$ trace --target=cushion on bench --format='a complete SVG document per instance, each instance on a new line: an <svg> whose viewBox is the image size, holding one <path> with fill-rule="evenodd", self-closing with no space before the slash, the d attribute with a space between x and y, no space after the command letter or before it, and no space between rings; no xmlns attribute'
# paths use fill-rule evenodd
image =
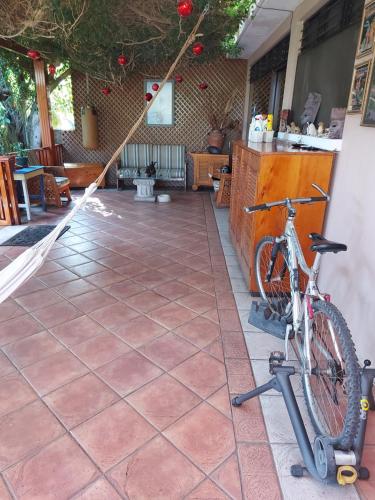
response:
<svg viewBox="0 0 375 500"><path fill-rule="evenodd" d="M185 145L164 145L142 144L128 144L123 150L121 154L121 164L122 168L118 170L118 176L121 178L129 177L128 178L136 177L138 168L143 169L142 174L143 176L145 167L151 163L151 161L157 162L156 169L156 178L161 179L166 179L185 180Z"/></svg>

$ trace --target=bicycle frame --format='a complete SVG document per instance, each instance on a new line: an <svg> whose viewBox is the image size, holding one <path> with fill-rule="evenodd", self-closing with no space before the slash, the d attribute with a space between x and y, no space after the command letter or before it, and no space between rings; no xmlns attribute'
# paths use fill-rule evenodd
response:
<svg viewBox="0 0 375 500"><path fill-rule="evenodd" d="M290 271L291 299L293 322L293 329L296 334L299 330L303 322L305 323L305 336L303 344L304 348L303 352L298 341L296 343L300 357L308 364L302 368L311 372L310 344L309 331L310 333L309 322L312 318L311 298L315 297L322 300L327 300L320 292L317 285L317 280L320 268L321 258L321 254L317 253L312 268L307 265L294 224L295 214L295 210L290 207L284 233L281 237L276 238L276 243L287 242L288 258L288 266ZM302 300L298 285L298 265L308 277L308 283ZM291 328L289 324L285 342L287 359L288 357L288 342Z"/></svg>

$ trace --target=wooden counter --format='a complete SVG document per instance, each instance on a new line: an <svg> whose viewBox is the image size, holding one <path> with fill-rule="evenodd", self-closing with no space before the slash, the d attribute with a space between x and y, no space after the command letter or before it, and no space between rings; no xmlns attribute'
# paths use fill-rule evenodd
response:
<svg viewBox="0 0 375 500"><path fill-rule="evenodd" d="M272 144L255 143L248 147L243 141L239 141L234 144L230 215L230 229L232 241L236 249L239 260L250 291L258 292L254 268L254 260L256 247L261 238L267 235L275 236L280 235L283 231L286 219L286 208L275 208L270 211L247 214L243 211L244 207L283 199L287 197L319 196L319 193L311 186L314 182L325 190L329 191L332 170L335 154L330 152L315 152L292 150L284 143L275 140ZM317 203L310 205L298 205L297 210L296 227L308 264L312 264L314 256L310 250L311 242L307 235L312 232L322 232L323 228L326 208L326 203Z"/></svg>

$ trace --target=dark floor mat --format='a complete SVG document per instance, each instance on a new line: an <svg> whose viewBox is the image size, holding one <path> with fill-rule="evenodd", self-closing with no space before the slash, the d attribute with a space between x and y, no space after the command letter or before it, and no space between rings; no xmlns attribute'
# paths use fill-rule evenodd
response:
<svg viewBox="0 0 375 500"><path fill-rule="evenodd" d="M0 244L0 246L23 246L30 247L42 239L46 236L53 230L56 228L56 225L36 225L34 226L30 226L26 228L4 242ZM66 226L61 232L58 238L60 238L64 233L70 229L70 226Z"/></svg>

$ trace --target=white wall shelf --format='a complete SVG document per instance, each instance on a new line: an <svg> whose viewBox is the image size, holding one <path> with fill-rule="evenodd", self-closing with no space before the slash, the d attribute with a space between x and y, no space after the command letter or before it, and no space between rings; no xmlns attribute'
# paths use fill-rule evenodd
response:
<svg viewBox="0 0 375 500"><path fill-rule="evenodd" d="M293 143L300 143L309 146L315 147L323 150L330 151L342 151L342 139L330 139L326 138L309 136L305 135L297 134L286 133L278 132L278 139L283 141L287 141Z"/></svg>

